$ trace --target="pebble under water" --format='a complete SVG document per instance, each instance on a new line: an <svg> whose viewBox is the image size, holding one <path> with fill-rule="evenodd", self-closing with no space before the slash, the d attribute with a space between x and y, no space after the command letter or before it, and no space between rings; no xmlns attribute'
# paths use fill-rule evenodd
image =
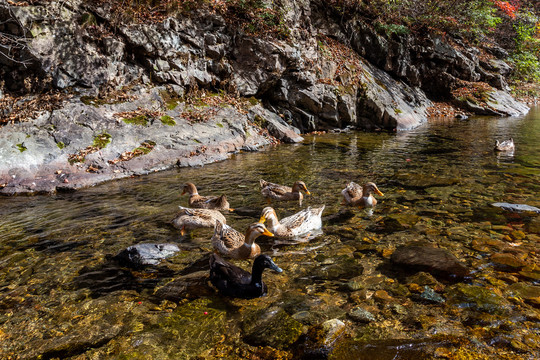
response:
<svg viewBox="0 0 540 360"><path fill-rule="evenodd" d="M536 359L540 358L540 214L531 211L514 212L490 204L499 202L540 207L540 108L521 118L473 118L466 120L435 120L415 130L396 134L354 132L305 136L304 143L267 148L264 152L235 154L230 160L197 168L186 168L108 183L72 193L45 196L0 198L0 359L236 359ZM270 255L284 273L265 271L262 278L268 286L268 296L250 300L221 297L208 282L208 261L213 230L205 229L183 236L170 223L180 205L187 206L187 196L180 196L184 182L195 182L201 195L225 195L238 213L225 214L228 224L243 232L249 224L256 221L266 203L260 194L259 179L290 185L303 179L312 195L305 198L302 207L325 204L322 232L307 242L281 241L266 237L256 240L264 253ZM117 255L129 247L140 243L175 244L180 250L157 264L130 268ZM340 192L348 182L375 182L384 195L371 215L364 210L343 207ZM517 145L514 154L494 153L494 142L512 137ZM296 203L273 203L279 219L302 209ZM245 269L251 269L251 261L231 261ZM420 258L422 264L404 264L410 256Z"/></svg>

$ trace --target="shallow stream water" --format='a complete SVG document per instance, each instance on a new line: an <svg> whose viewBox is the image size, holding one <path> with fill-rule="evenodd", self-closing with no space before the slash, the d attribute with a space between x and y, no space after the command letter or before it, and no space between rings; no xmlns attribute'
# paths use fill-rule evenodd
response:
<svg viewBox="0 0 540 360"><path fill-rule="evenodd" d="M113 182L75 192L48 196L0 198L0 359L192 359L281 359L314 358L325 351L334 359L453 359L479 358L540 359L540 270L539 265L540 215L532 213L511 213L489 205L495 201L540 206L540 108L521 118L473 118L466 120L435 120L415 130L397 134L356 132L305 136L304 143L271 147L262 152L236 154L229 160L197 168L186 168ZM291 185L295 180L303 180L313 195L305 199L302 207L325 204L323 233L306 243L279 243L270 238L258 239L263 252L272 256L284 273L265 272L263 278L269 289L267 297L251 300L238 300L220 297L206 281L212 229L203 229L183 237L169 223L180 205L187 206L187 196L180 197L183 182L195 182L200 194L226 194L233 208L262 209L266 204L259 191L259 179ZM412 242L447 249L472 271L466 279L444 278L397 267L389 260L396 248ZM182 251L156 265L134 270L120 264L112 257L129 246L143 242L177 244ZM376 196L379 202L371 216L363 210L343 207L340 192L348 181L376 183L385 196ZM257 218L226 213L228 224L243 232ZM494 142L512 137L517 145L514 154L495 154ZM165 300L159 290L177 278L181 287L176 300ZM277 203L273 205L280 219L302 209L297 203ZM321 335L323 323L338 327L338 335L330 340ZM251 261L234 261L249 270Z"/></svg>

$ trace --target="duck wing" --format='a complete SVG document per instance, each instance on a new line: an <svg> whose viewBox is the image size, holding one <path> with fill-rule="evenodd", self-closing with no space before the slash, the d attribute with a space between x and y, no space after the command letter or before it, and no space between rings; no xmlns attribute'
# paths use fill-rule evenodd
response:
<svg viewBox="0 0 540 360"><path fill-rule="evenodd" d="M210 280L217 288L223 291L223 287L228 288L232 286L249 284L251 281L251 274L248 272L224 260L216 254L211 254L210 259Z"/></svg>
<svg viewBox="0 0 540 360"><path fill-rule="evenodd" d="M325 207L324 205L319 208L313 208L309 207L295 214L285 218L280 221L281 224L289 229L293 235L297 235L304 234L312 230L321 228L322 226L321 214Z"/></svg>
<svg viewBox="0 0 540 360"><path fill-rule="evenodd" d="M220 239L222 243L227 250L232 250L237 248L241 246L245 243L245 236L241 233L233 228L223 223L220 235Z"/></svg>
<svg viewBox="0 0 540 360"><path fill-rule="evenodd" d="M285 195L283 194L288 193L292 192L292 188L287 186L268 182L261 180L261 185L263 194L266 193L272 193L278 195Z"/></svg>
<svg viewBox="0 0 540 360"><path fill-rule="evenodd" d="M358 184L354 182L349 182L346 187L346 188L342 190L342 195L344 196L345 200L347 203L351 203L354 199L361 198L363 194L363 190L361 186Z"/></svg>

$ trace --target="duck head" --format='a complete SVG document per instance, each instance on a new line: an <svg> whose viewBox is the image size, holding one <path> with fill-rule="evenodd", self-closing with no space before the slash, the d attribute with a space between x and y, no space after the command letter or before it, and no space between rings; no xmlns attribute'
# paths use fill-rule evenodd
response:
<svg viewBox="0 0 540 360"><path fill-rule="evenodd" d="M258 222L250 225L247 230L245 236L245 240L246 244L252 244L256 238L262 235L270 236L273 237L274 235L266 228L264 224Z"/></svg>
<svg viewBox="0 0 540 360"><path fill-rule="evenodd" d="M267 255L262 254L264 255L260 255L255 258L253 266L254 269L258 269L262 270L266 268L276 271L277 273L281 273L283 270L275 264L271 258Z"/></svg>
<svg viewBox="0 0 540 360"><path fill-rule="evenodd" d="M369 182L365 184L363 188L363 196L366 197L374 193L380 196L384 196L384 195L378 188L375 183L371 182Z"/></svg>
<svg viewBox="0 0 540 360"><path fill-rule="evenodd" d="M269 224L274 224L278 222L278 220L277 215L275 211L272 207L265 207L262 211L260 219L259 218L259 223L263 223L268 220Z"/></svg>
<svg viewBox="0 0 540 360"><path fill-rule="evenodd" d="M302 191L306 193L306 195L311 195L304 182L302 181L297 181L293 184L292 189L293 190L291 191L296 192Z"/></svg>
<svg viewBox="0 0 540 360"><path fill-rule="evenodd" d="M198 192L196 186L192 183L186 183L183 188L183 192L180 194L183 195L187 192L190 196L198 194Z"/></svg>

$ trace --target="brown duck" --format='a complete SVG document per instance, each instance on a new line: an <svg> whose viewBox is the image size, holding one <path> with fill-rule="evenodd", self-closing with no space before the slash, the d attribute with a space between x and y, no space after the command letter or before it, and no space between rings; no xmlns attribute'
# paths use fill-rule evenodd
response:
<svg viewBox="0 0 540 360"><path fill-rule="evenodd" d="M218 197L214 196L203 196L199 195L196 186L192 183L185 183L181 196L188 192L189 196L189 206L193 208L205 209L226 210L232 211L225 195L222 195Z"/></svg>
<svg viewBox="0 0 540 360"><path fill-rule="evenodd" d="M377 187L375 183L371 182L366 183L363 187L354 182L350 182L341 192L344 198L344 203L348 205L361 207L360 208L373 207L378 203L373 194L374 193L380 196L385 196Z"/></svg>
<svg viewBox="0 0 540 360"><path fill-rule="evenodd" d="M249 226L244 235L231 227L218 221L217 222L213 236L211 240L213 247L221 253L235 259L242 259L253 258L260 254L261 251L259 246L254 242L256 238L262 235L273 236L262 223L254 223Z"/></svg>
<svg viewBox="0 0 540 360"><path fill-rule="evenodd" d="M269 182L261 179L260 182L261 190L261 194L266 198L268 203L271 203L272 200L281 201L293 201L298 200L300 205L302 204L303 195L302 191L306 193L306 195L311 195L303 181L297 181L290 187Z"/></svg>

